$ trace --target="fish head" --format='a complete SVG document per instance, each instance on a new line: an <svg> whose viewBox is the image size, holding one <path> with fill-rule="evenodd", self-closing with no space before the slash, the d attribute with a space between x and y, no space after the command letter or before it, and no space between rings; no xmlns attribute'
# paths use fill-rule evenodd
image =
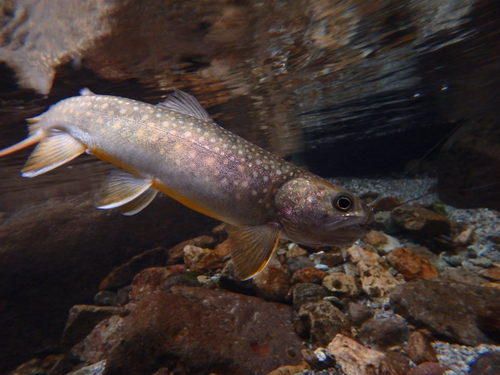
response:
<svg viewBox="0 0 500 375"><path fill-rule="evenodd" d="M288 181L278 190L275 196L275 204L277 217L282 227L282 237L301 244L314 246L321 245L335 245L351 243L359 238L370 230L366 225L373 221L373 214L371 209L360 199L350 192L316 176L311 176L296 178Z"/></svg>

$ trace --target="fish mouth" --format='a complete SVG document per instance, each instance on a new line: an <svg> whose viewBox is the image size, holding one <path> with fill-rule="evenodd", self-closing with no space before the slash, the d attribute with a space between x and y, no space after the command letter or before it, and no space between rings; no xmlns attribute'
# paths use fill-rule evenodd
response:
<svg viewBox="0 0 500 375"><path fill-rule="evenodd" d="M369 214L365 222L363 223L359 223L360 226L363 227L367 226L374 221L374 214L372 209L369 209Z"/></svg>

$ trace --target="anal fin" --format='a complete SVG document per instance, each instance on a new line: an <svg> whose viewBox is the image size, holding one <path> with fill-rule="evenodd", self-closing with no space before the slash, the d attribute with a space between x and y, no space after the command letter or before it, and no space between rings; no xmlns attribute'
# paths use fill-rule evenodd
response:
<svg viewBox="0 0 500 375"><path fill-rule="evenodd" d="M236 276L242 280L246 280L255 276L264 269L272 255L277 245L280 236L281 230L280 226L275 223L270 223L258 226L238 228L229 232L229 237L230 245L233 250L232 255L232 259L236 269Z"/></svg>
<svg viewBox="0 0 500 375"><path fill-rule="evenodd" d="M85 152L86 146L65 132L59 132L50 135L46 138L42 139L31 154L22 171L22 177L34 177L47 172L73 159Z"/></svg>
<svg viewBox="0 0 500 375"><path fill-rule="evenodd" d="M101 209L110 209L123 206L128 204L124 209L125 212L132 212L142 205L141 209L151 202L154 197L150 193L146 194L140 201L141 196L147 192L151 188L152 184L151 180L136 176L121 170L114 170L108 177L100 193L100 198L97 207ZM135 213L140 211L138 209Z"/></svg>

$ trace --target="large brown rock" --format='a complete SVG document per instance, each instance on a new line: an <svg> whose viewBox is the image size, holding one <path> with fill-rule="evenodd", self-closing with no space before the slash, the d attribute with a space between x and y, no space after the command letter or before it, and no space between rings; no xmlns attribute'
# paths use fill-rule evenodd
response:
<svg viewBox="0 0 500 375"><path fill-rule="evenodd" d="M93 363L107 358L107 372L125 374L149 374L161 367L174 368L181 365L191 374L204 374L212 372L222 375L237 374L266 374L282 365L297 365L301 360L300 352L303 347L299 338L293 331L291 322L292 310L289 306L276 303L265 302L257 298L221 291L181 286L175 286L170 289L171 293L153 292L143 297L127 317L121 318L115 316L107 322L103 322L79 345L72 352L81 359Z"/></svg>
<svg viewBox="0 0 500 375"><path fill-rule="evenodd" d="M495 343L480 328L477 322L478 312L481 311L482 316L487 316L490 301L494 301L500 299L500 290L496 289L470 285L456 282L434 281L420 279L397 286L391 295L391 304L396 312L418 326L427 328L436 334L462 344L474 346L483 343Z"/></svg>

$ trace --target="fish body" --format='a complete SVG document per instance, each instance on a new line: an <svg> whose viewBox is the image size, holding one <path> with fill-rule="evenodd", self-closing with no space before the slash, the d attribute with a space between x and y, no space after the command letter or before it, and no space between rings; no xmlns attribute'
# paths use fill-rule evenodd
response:
<svg viewBox="0 0 500 375"><path fill-rule="evenodd" d="M239 278L250 278L262 270L272 254L280 237L308 245L331 245L356 240L367 230L362 226L372 220L371 210L357 197L345 190L280 158L233 134L216 124L193 96L177 91L163 102L155 105L115 96L96 95L88 90L82 90L82 95L61 101L37 118L31 119L30 136L22 142L0 152L0 156L39 142L22 171L23 176L32 177L46 172L76 157L85 151L118 167L108 178L101 193L99 208L120 208L124 214L135 214L148 205L159 191L204 214L230 224L230 239L234 249L233 258Z"/></svg>

